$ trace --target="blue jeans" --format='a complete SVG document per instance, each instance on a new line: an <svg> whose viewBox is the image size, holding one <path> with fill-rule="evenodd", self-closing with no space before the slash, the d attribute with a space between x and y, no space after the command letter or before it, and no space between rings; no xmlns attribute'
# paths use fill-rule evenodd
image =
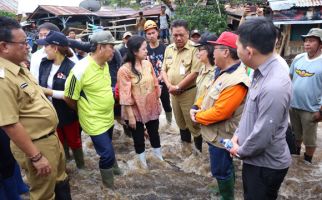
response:
<svg viewBox="0 0 322 200"><path fill-rule="evenodd" d="M142 31L138 31L138 35L145 38L145 33L143 29Z"/></svg>
<svg viewBox="0 0 322 200"><path fill-rule="evenodd" d="M113 127L112 127L105 132L99 135L94 136L90 136L92 140L94 147L97 153L100 157L99 164L100 169L107 169L112 167L115 161L115 155L112 143L112 139Z"/></svg>
<svg viewBox="0 0 322 200"><path fill-rule="evenodd" d="M230 154L226 149L219 148L209 143L208 144L209 148L210 164L212 175L217 179L221 180L225 180L231 178L234 174L234 168Z"/></svg>
<svg viewBox="0 0 322 200"><path fill-rule="evenodd" d="M169 39L170 34L169 33L169 29L160 29L160 38L164 40L165 39Z"/></svg>

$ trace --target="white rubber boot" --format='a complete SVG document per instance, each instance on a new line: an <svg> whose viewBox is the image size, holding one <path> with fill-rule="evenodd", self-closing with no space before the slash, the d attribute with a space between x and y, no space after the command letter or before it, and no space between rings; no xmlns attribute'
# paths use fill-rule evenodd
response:
<svg viewBox="0 0 322 200"><path fill-rule="evenodd" d="M140 162L143 168L147 169L148 168L146 160L146 155L144 151L143 153L139 154L138 155Z"/></svg>
<svg viewBox="0 0 322 200"><path fill-rule="evenodd" d="M162 161L164 161L163 157L162 156L161 148L153 148L153 152L156 157Z"/></svg>

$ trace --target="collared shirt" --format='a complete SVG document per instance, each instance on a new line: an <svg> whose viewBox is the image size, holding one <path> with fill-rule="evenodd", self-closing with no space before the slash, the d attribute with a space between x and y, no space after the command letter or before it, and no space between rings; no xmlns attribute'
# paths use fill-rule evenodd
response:
<svg viewBox="0 0 322 200"><path fill-rule="evenodd" d="M204 94L206 90L212 82L212 81L214 78L214 72L216 68L217 67L213 66L206 67L204 64L200 69L198 76L196 80L197 92L196 96L196 100Z"/></svg>
<svg viewBox="0 0 322 200"><path fill-rule="evenodd" d="M83 59L77 63L71 71L66 81L65 88L65 96L77 101L77 107L79 119L81 125L84 131L89 135L98 135L103 133L113 126L114 122L114 114L113 110L114 106L114 100L111 85L111 77L110 77L108 64L106 63L104 67L99 66L93 59L91 56L88 56Z"/></svg>
<svg viewBox="0 0 322 200"><path fill-rule="evenodd" d="M48 100L35 80L27 69L16 65L9 61L0 57L0 93L1 97L0 110L0 126L11 125L20 122L24 127L31 139L36 139L48 134L56 129L58 122L56 112L50 101Z"/></svg>
<svg viewBox="0 0 322 200"><path fill-rule="evenodd" d="M162 62L162 69L167 73L168 77L169 80L172 85L176 85L180 83L185 77L191 73L198 73L200 68L202 64L197 57L197 48L193 46L191 41L189 39L188 41L183 48L184 49L178 50L175 45L176 44L172 44L167 47L165 52L163 64ZM188 88L195 85L195 81L186 86Z"/></svg>
<svg viewBox="0 0 322 200"><path fill-rule="evenodd" d="M221 70L220 68L216 68L215 73L214 79L216 79L221 75L223 75L221 74L228 72L226 73L231 73L235 71L240 65L241 63L239 62L231 66L227 69L225 70Z"/></svg>
<svg viewBox="0 0 322 200"><path fill-rule="evenodd" d="M283 69L282 64L275 56L272 56L256 70L255 69L253 80L250 88L241 120L238 128L235 133L238 137L239 148L238 153L245 163L257 166L275 169L284 169L290 166L291 162L291 158L288 146L286 142L286 132L288 125L288 113L290 104L291 92L291 81L285 69Z"/></svg>

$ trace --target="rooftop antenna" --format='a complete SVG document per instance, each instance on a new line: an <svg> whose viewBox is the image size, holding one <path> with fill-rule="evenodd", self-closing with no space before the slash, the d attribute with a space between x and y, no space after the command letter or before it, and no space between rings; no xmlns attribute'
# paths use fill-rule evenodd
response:
<svg viewBox="0 0 322 200"><path fill-rule="evenodd" d="M93 12L95 12L99 10L100 10L101 6L101 5L100 1L94 0L86 0L82 1L79 5L79 7L81 7Z"/></svg>

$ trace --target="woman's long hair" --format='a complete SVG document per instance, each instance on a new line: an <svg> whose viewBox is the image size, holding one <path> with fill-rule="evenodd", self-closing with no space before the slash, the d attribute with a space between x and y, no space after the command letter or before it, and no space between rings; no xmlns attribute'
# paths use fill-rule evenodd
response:
<svg viewBox="0 0 322 200"><path fill-rule="evenodd" d="M124 59L124 63L130 62L131 66L131 70L138 78L138 83L142 78L142 74L138 71L137 71L135 67L136 57L134 53L138 52L140 48L145 40L143 37L135 35L135 36L130 37L130 38L127 43L127 46L128 50L126 55Z"/></svg>
<svg viewBox="0 0 322 200"><path fill-rule="evenodd" d="M72 52L68 46L57 46L58 48L57 47L58 52L65 56L66 57L71 58L69 57L73 57L73 53Z"/></svg>

